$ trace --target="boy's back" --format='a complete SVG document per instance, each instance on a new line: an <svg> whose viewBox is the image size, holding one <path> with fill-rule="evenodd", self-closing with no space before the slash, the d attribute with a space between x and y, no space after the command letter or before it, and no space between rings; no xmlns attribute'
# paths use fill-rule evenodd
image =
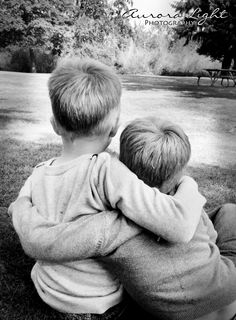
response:
<svg viewBox="0 0 236 320"><path fill-rule="evenodd" d="M73 313L104 313L110 306L118 304L122 298L122 287L119 281L107 271L98 260L92 259L78 261L61 263L49 263L46 261L38 261L33 268L31 275L36 288L41 298L52 307L62 312ZM67 223L87 214L91 215L108 209L106 199L102 199L98 193L96 184L98 179L97 164L97 156L87 154L62 165L53 166L53 159L47 161L37 166L30 178L32 201L37 207L40 213L48 220L58 223ZM95 229L92 237L101 236L95 234ZM68 305L68 298L70 302Z"/></svg>

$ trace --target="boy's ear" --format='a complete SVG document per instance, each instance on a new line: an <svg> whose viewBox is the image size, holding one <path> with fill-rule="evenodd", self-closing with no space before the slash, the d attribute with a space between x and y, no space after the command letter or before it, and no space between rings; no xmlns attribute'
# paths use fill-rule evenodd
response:
<svg viewBox="0 0 236 320"><path fill-rule="evenodd" d="M111 138L115 136L119 128L120 123L119 122L120 116L120 112L117 116L115 124L112 126L111 130L109 135Z"/></svg>
<svg viewBox="0 0 236 320"><path fill-rule="evenodd" d="M54 116L51 116L50 121L54 131L57 135L61 136L62 134L62 129L55 119Z"/></svg>
<svg viewBox="0 0 236 320"><path fill-rule="evenodd" d="M114 128L113 126L110 132L109 137L111 137L111 138L115 136L118 130L119 126L120 125L116 125Z"/></svg>

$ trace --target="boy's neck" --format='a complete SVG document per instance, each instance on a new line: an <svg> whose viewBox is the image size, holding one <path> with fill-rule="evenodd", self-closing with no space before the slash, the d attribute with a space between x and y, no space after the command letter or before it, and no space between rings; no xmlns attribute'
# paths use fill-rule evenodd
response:
<svg viewBox="0 0 236 320"><path fill-rule="evenodd" d="M110 141L108 141L107 137L99 136L93 136L89 137L81 137L73 139L73 140L62 137L63 146L61 156L57 159L57 163L64 163L70 161L79 157L85 154L97 154L103 152L107 147Z"/></svg>

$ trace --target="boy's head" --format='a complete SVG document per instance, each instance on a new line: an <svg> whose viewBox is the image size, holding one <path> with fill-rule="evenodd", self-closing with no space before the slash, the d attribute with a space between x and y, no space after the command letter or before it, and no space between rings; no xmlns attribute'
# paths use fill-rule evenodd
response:
<svg viewBox="0 0 236 320"><path fill-rule="evenodd" d="M191 152L191 148L188 137L180 127L168 121L164 121L154 117L146 117L148 118L134 120L123 131L120 138L120 160L141 179L150 186L155 186L165 193L169 193L173 191L177 184L182 174L183 169L189 161Z"/></svg>
<svg viewBox="0 0 236 320"><path fill-rule="evenodd" d="M120 108L121 84L119 79L112 69L96 61L88 59L71 58L62 61L56 68L51 75L48 82L49 91L54 119L57 124L67 133L77 136L103 135L107 133L112 125L116 124Z"/></svg>

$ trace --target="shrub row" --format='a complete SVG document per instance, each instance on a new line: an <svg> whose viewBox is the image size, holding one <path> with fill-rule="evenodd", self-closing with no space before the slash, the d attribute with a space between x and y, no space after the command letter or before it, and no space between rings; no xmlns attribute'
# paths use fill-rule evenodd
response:
<svg viewBox="0 0 236 320"><path fill-rule="evenodd" d="M23 72L31 72L46 73L50 73L53 69L55 65L56 61L56 57L51 54L52 53L47 53L39 49L34 49L33 52L34 57L33 62L29 49L23 48L19 48L15 47L13 48L9 48L6 50L0 52L0 70L10 71Z"/></svg>
<svg viewBox="0 0 236 320"><path fill-rule="evenodd" d="M121 47L118 40L110 35L106 37L103 43L94 41L89 43L83 43L79 48L70 50L66 55L76 55L82 57L90 57L102 61L108 65L112 65L116 67L120 73L129 73L136 74L145 73L159 75L195 75L205 68L220 68L220 61L213 61L208 57L197 54L197 43L191 42L185 46L184 39L176 39L173 41L172 36L159 31L157 34L152 34L153 37L151 41L146 34L142 35L144 39L126 39L123 46ZM31 55L29 49L21 48L11 48L6 51L0 52L0 70L5 70L23 72L32 72L47 73L52 71L55 65L57 58L50 53L46 53L39 49L34 49L34 63L32 63ZM145 39L149 39L147 43Z"/></svg>

